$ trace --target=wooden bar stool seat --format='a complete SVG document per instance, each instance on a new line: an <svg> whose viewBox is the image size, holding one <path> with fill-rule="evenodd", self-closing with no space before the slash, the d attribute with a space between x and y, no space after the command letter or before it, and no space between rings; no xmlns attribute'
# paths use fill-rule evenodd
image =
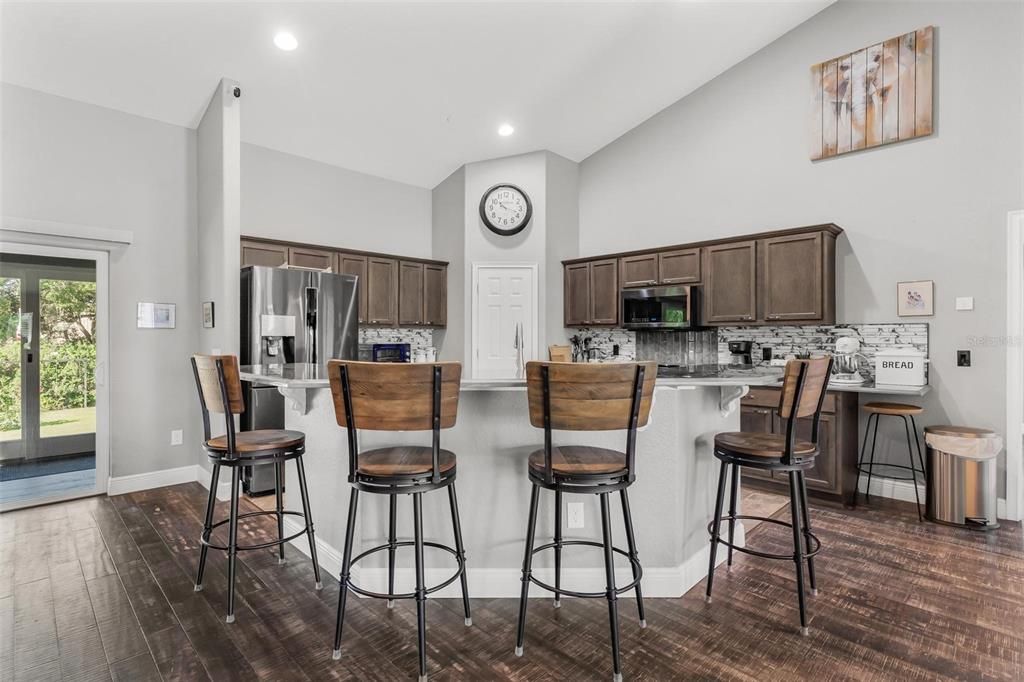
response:
<svg viewBox="0 0 1024 682"><path fill-rule="evenodd" d="M887 479L912 482L914 489L919 521L923 522L924 516L917 481L919 473L923 483L927 484L927 476L915 418L923 413L923 407L911 404L888 402L870 402L863 405L863 409L868 416L864 437L857 466L858 472L858 488L861 474L867 474L867 484L865 490L865 502L869 501L872 478L878 474L875 469L880 469ZM875 462L875 456L879 421L881 417L890 417L902 419L906 436L909 463ZM870 453L866 452L869 433L872 433L872 420L874 424ZM917 452L917 462L914 458L915 448ZM857 496L855 491L854 502Z"/></svg>
<svg viewBox="0 0 1024 682"><path fill-rule="evenodd" d="M381 363L332 360L327 364L337 423L347 431L351 492L342 559L333 659L339 661L348 593L386 600L389 609L396 599L415 599L417 607L417 626L420 682L427 680L426 607L427 596L460 579L466 627L472 625L466 570L466 562L455 488L457 454L440 447L441 431L456 424L461 378L461 364L456 362L426 363ZM358 505L361 493L389 495L389 526L387 543L364 549L358 556L352 557ZM455 547L425 540L423 533L422 494L447 487ZM355 584L351 578L352 567L364 558L383 551L388 552L388 592L374 592ZM358 431L427 431L431 433L431 446L402 445L359 451ZM440 550L454 556L458 568L447 580L432 586L425 584L424 547ZM396 549L413 547L415 566L415 592L395 593ZM412 495L414 540L397 541L397 495Z"/></svg>
<svg viewBox="0 0 1024 682"><path fill-rule="evenodd" d="M906 416L919 415L923 413L923 407L909 404L884 402L870 402L863 406L864 412L871 414L878 414L896 416Z"/></svg>
<svg viewBox="0 0 1024 682"><path fill-rule="evenodd" d="M433 474L433 449L425 446L398 446L365 451L359 454L357 474L374 477L417 477ZM450 472L456 467L456 455L449 450L439 449L438 468L440 473L445 474Z"/></svg>
<svg viewBox="0 0 1024 682"><path fill-rule="evenodd" d="M236 558L239 551L256 550L277 547L278 564L285 564L284 544L304 534L308 539L317 591L322 587L302 456L305 452L305 434L289 430L258 430L236 433L234 415L242 413L245 409L236 356L225 355L193 355L191 362L200 400L204 429L203 446L211 462L212 470L207 508L200 540L200 558L194 590L202 591L208 549L212 548L228 552L228 608L226 622L234 623ZM255 464L275 467L276 509L239 514L240 481L242 468ZM276 540L249 545L238 544L238 520L260 516L274 516L277 522L278 536ZM294 461L297 468L303 512L285 511L283 505L284 466L287 461ZM227 467L232 473L229 518L213 522L219 475L221 467ZM225 434L215 437L211 436L210 412L223 414ZM284 533L284 516L299 517L304 528L288 537ZM227 545L213 543L211 539L214 529L228 524L229 536Z"/></svg>
<svg viewBox="0 0 1024 682"><path fill-rule="evenodd" d="M776 434L741 432L728 432L715 435L714 441L715 449L762 459L780 459L786 455L788 443L785 434ZM818 455L818 446L810 441L795 440L792 445L792 454L804 459L812 458Z"/></svg>
<svg viewBox="0 0 1024 682"><path fill-rule="evenodd" d="M652 403L656 373L655 363L586 364L529 362L526 369L530 419L532 426L544 429L544 447L529 454L527 469L532 488L525 552L515 655L523 655L528 594L531 584L553 592L555 608L559 608L561 595L607 599L612 655L613 680L622 680L621 670L617 602L617 595L636 590L640 627L646 627L641 585L642 569L638 557L627 491L635 479L635 453L637 428L647 423ZM604 592L584 592L564 589L561 584L561 553L565 546L589 546L603 549L606 580ZM561 524L563 493L596 494L599 498L602 522L602 542L586 540L562 540ZM575 431L626 430L625 452L594 446L570 445L555 446L552 442L552 430ZM535 547L539 494L541 488L555 492L554 541ZM620 493L628 550L615 547L612 542L608 496L615 491ZM543 582L532 574L532 560L535 553L554 549L555 585ZM616 584L614 561L615 553L629 559L633 580L622 587Z"/></svg>
<svg viewBox="0 0 1024 682"><path fill-rule="evenodd" d="M272 455L303 447L305 442L305 435L301 432L286 430L255 430L246 432L235 433L235 450L239 456L258 457L262 455ZM223 435L206 440L205 446L208 451L227 452L229 448L227 436Z"/></svg>
<svg viewBox="0 0 1024 682"><path fill-rule="evenodd" d="M727 432L716 435L714 442L714 454L721 462L714 516L707 528L711 537L710 556L705 600L711 602L718 545L728 547L727 568L732 566L734 551L770 559L791 560L795 563L801 634L808 634L804 589L804 566L806 562L812 595L817 593L813 557L820 551L821 543L811 530L804 472L812 467L819 452L818 443L819 422L827 386L831 373L832 359L828 357L805 360L791 360L786 364L778 411L786 426L784 434ZM737 514L738 489L740 466L788 475L791 519L789 523L777 519ZM734 545L735 523L739 520L756 520L792 528L793 553L772 553ZM811 437L808 442L796 439L796 420L811 418ZM731 477L731 493L728 513L723 517L723 510L727 477ZM728 523L728 541L721 539L721 523L725 519Z"/></svg>
<svg viewBox="0 0 1024 682"><path fill-rule="evenodd" d="M589 446L551 446L551 471L557 477L575 477L591 475L603 475L626 474L627 458L625 453L615 450ZM544 474L545 468L545 449L540 449L531 453L528 458L528 464L532 473Z"/></svg>

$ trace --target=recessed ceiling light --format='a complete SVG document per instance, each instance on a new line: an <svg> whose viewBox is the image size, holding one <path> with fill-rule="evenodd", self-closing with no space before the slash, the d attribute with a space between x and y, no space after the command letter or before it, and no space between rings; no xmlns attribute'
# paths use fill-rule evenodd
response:
<svg viewBox="0 0 1024 682"><path fill-rule="evenodd" d="M297 39L295 37L291 32L283 31L276 34L274 38L274 44L280 49L284 51L291 51L296 49L298 45Z"/></svg>
<svg viewBox="0 0 1024 682"><path fill-rule="evenodd" d="M498 134L501 136L511 136L514 132L514 127L507 123L501 125L498 129Z"/></svg>

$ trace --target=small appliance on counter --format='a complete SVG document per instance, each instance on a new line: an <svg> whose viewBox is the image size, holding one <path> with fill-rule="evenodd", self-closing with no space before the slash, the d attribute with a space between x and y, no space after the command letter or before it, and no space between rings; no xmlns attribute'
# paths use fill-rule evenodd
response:
<svg viewBox="0 0 1024 682"><path fill-rule="evenodd" d="M866 379L859 373L861 359L866 359L860 352L860 341L854 337L841 337L836 342L834 356L833 375L829 383L840 385L862 385Z"/></svg>
<svg viewBox="0 0 1024 682"><path fill-rule="evenodd" d="M878 351L875 355L875 384L898 386L923 386L927 384L926 369L927 359L924 352L911 348L893 348L888 350Z"/></svg>
<svg viewBox="0 0 1024 682"><path fill-rule="evenodd" d="M750 366L753 364L752 359L752 352L753 342L748 340L741 340L737 341L728 341L729 357L729 362L730 366Z"/></svg>
<svg viewBox="0 0 1024 682"><path fill-rule="evenodd" d="M409 343L375 343L372 347L372 362L379 362L406 363L411 362L411 347Z"/></svg>

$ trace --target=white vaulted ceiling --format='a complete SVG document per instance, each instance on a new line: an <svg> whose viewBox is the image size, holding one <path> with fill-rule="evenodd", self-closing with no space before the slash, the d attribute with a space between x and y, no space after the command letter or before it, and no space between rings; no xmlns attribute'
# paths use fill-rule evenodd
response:
<svg viewBox="0 0 1024 682"><path fill-rule="evenodd" d="M578 161L812 16L835 0L800 0L788 2L458 2L268 3L252 2L2 3L2 81L187 127L195 127L219 78L239 80L243 91L243 141L418 186L433 187L462 163L545 148ZM292 53L276 49L272 38L281 28L293 32L300 44ZM498 137L496 128L506 120L516 127L514 136Z"/></svg>

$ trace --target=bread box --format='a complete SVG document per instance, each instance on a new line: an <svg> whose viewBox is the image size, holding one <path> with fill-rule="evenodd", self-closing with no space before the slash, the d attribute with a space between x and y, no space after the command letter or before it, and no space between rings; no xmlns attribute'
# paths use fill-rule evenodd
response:
<svg viewBox="0 0 1024 682"><path fill-rule="evenodd" d="M912 348L894 348L878 351L875 355L875 383L885 385L908 386L923 386L927 384L926 365L928 361L923 352Z"/></svg>

